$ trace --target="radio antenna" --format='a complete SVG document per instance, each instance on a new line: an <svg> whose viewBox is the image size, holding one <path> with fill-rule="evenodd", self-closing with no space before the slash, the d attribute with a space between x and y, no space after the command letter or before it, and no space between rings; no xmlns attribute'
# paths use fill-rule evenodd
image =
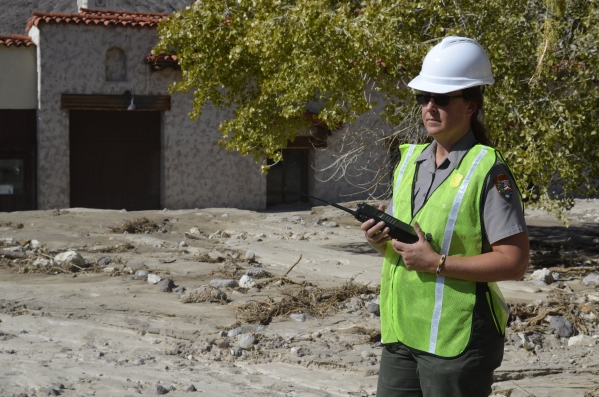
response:
<svg viewBox="0 0 599 397"><path fill-rule="evenodd" d="M285 187L284 190L287 191L291 192L307 197L320 201L332 206L347 212L355 216L357 215L356 212L348 208L341 206L337 204L333 203L327 201L307 194Z"/></svg>

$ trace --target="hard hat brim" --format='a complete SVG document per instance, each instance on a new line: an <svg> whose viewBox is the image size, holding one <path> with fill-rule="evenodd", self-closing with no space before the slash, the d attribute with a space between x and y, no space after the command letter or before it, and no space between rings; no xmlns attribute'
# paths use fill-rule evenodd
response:
<svg viewBox="0 0 599 397"><path fill-rule="evenodd" d="M407 86L419 91L442 94L460 90L476 86L495 83L492 77L483 80L479 79L452 78L440 79L434 79L435 81L431 81L431 78L420 75L409 82Z"/></svg>

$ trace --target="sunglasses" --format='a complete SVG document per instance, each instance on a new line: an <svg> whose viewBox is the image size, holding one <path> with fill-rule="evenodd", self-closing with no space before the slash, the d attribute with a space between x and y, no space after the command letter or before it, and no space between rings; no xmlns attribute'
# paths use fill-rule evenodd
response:
<svg viewBox="0 0 599 397"><path fill-rule="evenodd" d="M425 106L429 103L432 98L434 102L437 106L444 106L448 105L451 99L463 97L463 95L450 96L448 95L437 95L433 96L430 94L416 94L415 96L416 100L420 105Z"/></svg>

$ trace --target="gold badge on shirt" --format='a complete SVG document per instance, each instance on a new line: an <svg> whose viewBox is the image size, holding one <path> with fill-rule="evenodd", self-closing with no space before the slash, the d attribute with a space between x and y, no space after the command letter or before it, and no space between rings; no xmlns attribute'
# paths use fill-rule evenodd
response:
<svg viewBox="0 0 599 397"><path fill-rule="evenodd" d="M513 192L512 181L504 174L500 174L495 178L494 185L499 194L507 201L511 199Z"/></svg>

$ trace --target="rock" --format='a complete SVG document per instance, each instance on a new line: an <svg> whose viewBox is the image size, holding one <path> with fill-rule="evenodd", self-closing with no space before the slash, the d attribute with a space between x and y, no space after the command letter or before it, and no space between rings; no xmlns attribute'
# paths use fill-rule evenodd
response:
<svg viewBox="0 0 599 397"><path fill-rule="evenodd" d="M242 288L251 288L255 286L256 284L254 280L249 276L247 275L243 275L239 281L239 286Z"/></svg>
<svg viewBox="0 0 599 397"><path fill-rule="evenodd" d="M255 253L252 251L247 251L245 257L246 260L250 260L251 261L255 259Z"/></svg>
<svg viewBox="0 0 599 397"><path fill-rule="evenodd" d="M148 273L147 278L148 283L152 284L156 284L161 281L161 277L157 275L153 274L149 274Z"/></svg>
<svg viewBox="0 0 599 397"><path fill-rule="evenodd" d="M181 296L180 301L183 303L187 303L212 302L222 302L227 300L227 295L223 292L216 288L209 286L205 285L198 288L186 292Z"/></svg>
<svg viewBox="0 0 599 397"><path fill-rule="evenodd" d="M573 333L573 327L570 321L566 318L562 316L551 316L549 328L555 330L554 333L562 338L566 338L570 337Z"/></svg>
<svg viewBox="0 0 599 397"><path fill-rule="evenodd" d="M111 263L112 261L113 260L109 257L102 257L98 259L96 263L101 266L105 266Z"/></svg>
<svg viewBox="0 0 599 397"><path fill-rule="evenodd" d="M229 341L225 339L225 340L221 341L217 344L217 348L218 347L222 349L225 349L229 347L230 347L230 345Z"/></svg>
<svg viewBox="0 0 599 397"><path fill-rule="evenodd" d="M569 338L568 342L568 346L591 346L596 344L596 339L593 338L589 336L582 334Z"/></svg>
<svg viewBox="0 0 599 397"><path fill-rule="evenodd" d="M583 278L582 283L586 286L595 286L595 287L599 285L599 273L592 273Z"/></svg>
<svg viewBox="0 0 599 397"><path fill-rule="evenodd" d="M328 227L338 227L338 224L335 222L329 222L325 225Z"/></svg>
<svg viewBox="0 0 599 397"><path fill-rule="evenodd" d="M560 273L558 272L553 272L551 273L552 275L554 280L557 281L560 279Z"/></svg>
<svg viewBox="0 0 599 397"><path fill-rule="evenodd" d="M147 280L149 273L147 270L137 270L135 273L134 278L137 279L143 280Z"/></svg>
<svg viewBox="0 0 599 397"><path fill-rule="evenodd" d="M372 302L370 302L365 305L366 310L370 313L372 313L376 315L376 316L380 316L380 306L378 303Z"/></svg>
<svg viewBox="0 0 599 397"><path fill-rule="evenodd" d="M220 237L223 238L228 238L230 237L230 233L229 233L225 231L222 231Z"/></svg>
<svg viewBox="0 0 599 397"><path fill-rule="evenodd" d="M178 245L180 246L178 247L187 247L188 245L185 241L181 241Z"/></svg>
<svg viewBox="0 0 599 397"><path fill-rule="evenodd" d="M546 268L542 268L544 269L534 271L531 276L531 280L539 280L543 281L548 285L554 282L556 280L554 280L550 270Z"/></svg>
<svg viewBox="0 0 599 397"><path fill-rule="evenodd" d="M519 332L518 335L520 338L522 342L522 347L526 349L527 350L533 350L535 347L535 345L531 339L525 334L521 332Z"/></svg>
<svg viewBox="0 0 599 397"><path fill-rule="evenodd" d="M545 281L539 280L533 280L532 283L533 285L543 287L543 286L547 286L547 283Z"/></svg>
<svg viewBox="0 0 599 397"><path fill-rule="evenodd" d="M164 280L160 280L157 284L162 290L164 292L172 292L173 290L176 286L174 282L170 279L162 279Z"/></svg>
<svg viewBox="0 0 599 397"><path fill-rule="evenodd" d="M239 346L243 349L248 350L252 348L255 343L257 343L257 339L254 336L250 335L244 335L240 338L239 342Z"/></svg>
<svg viewBox="0 0 599 397"><path fill-rule="evenodd" d="M147 390L146 390L145 394L152 395L164 395L168 393L169 392L166 388L159 384L156 384L152 386Z"/></svg>
<svg viewBox="0 0 599 397"><path fill-rule="evenodd" d="M105 267L102 271L106 273L111 273L115 271L116 269L116 267L112 266L108 267Z"/></svg>
<svg viewBox="0 0 599 397"><path fill-rule="evenodd" d="M289 315L289 318L299 322L305 322L309 317L309 315L304 313L293 313Z"/></svg>
<svg viewBox="0 0 599 397"><path fill-rule="evenodd" d="M80 254L75 251L69 250L69 251L56 255L54 260L59 267L67 269L72 267L83 268L86 266L85 260Z"/></svg>
<svg viewBox="0 0 599 397"><path fill-rule="evenodd" d="M253 278L263 278L268 277L268 275L265 270L264 270L260 268L251 268L247 269L245 274Z"/></svg>
<svg viewBox="0 0 599 397"><path fill-rule="evenodd" d="M193 392L197 391L197 390L193 384L191 384L186 390L186 392Z"/></svg>
<svg viewBox="0 0 599 397"><path fill-rule="evenodd" d="M222 253L216 250L213 250L208 253L208 257L213 260L218 261L225 259L226 259L226 256Z"/></svg>
<svg viewBox="0 0 599 397"><path fill-rule="evenodd" d="M202 232L202 230L196 227L192 228L191 228L189 233L193 235L200 236L201 236Z"/></svg>
<svg viewBox="0 0 599 397"><path fill-rule="evenodd" d="M302 217L300 216L294 216L291 218L291 222L297 223L295 222L300 222L302 221Z"/></svg>
<svg viewBox="0 0 599 397"><path fill-rule="evenodd" d="M32 240L31 240L29 244L31 248L32 249L36 249L41 247L41 245L39 241L34 239Z"/></svg>
<svg viewBox="0 0 599 397"><path fill-rule="evenodd" d="M42 267L46 267L51 266L54 264L54 261L50 259L47 259L42 257L38 257L33 263L34 266Z"/></svg>
<svg viewBox="0 0 599 397"><path fill-rule="evenodd" d="M375 355L372 351L362 351L361 353L361 357L365 359L372 357L376 356Z"/></svg>
<svg viewBox="0 0 599 397"><path fill-rule="evenodd" d="M238 284L235 280L231 279L214 279L210 281L210 286L217 288L235 288L239 285Z"/></svg>
<svg viewBox="0 0 599 397"><path fill-rule="evenodd" d="M587 297L589 301L594 302L599 302L599 296L597 295L591 294L587 294Z"/></svg>
<svg viewBox="0 0 599 397"><path fill-rule="evenodd" d="M202 238L201 235L198 235L187 232L184 233L185 238L193 239L198 240Z"/></svg>
<svg viewBox="0 0 599 397"><path fill-rule="evenodd" d="M242 334L264 331L265 327L264 325L243 325L245 326L238 327L228 331L227 336L229 337L233 337Z"/></svg>
<svg viewBox="0 0 599 397"><path fill-rule="evenodd" d="M186 288L182 286L178 286L174 288L173 287L173 292L180 293L184 293L186 290Z"/></svg>
<svg viewBox="0 0 599 397"><path fill-rule="evenodd" d="M243 355L243 351L244 349L240 347L239 347L232 349L230 353L232 354L231 355L235 357L239 357Z"/></svg>

